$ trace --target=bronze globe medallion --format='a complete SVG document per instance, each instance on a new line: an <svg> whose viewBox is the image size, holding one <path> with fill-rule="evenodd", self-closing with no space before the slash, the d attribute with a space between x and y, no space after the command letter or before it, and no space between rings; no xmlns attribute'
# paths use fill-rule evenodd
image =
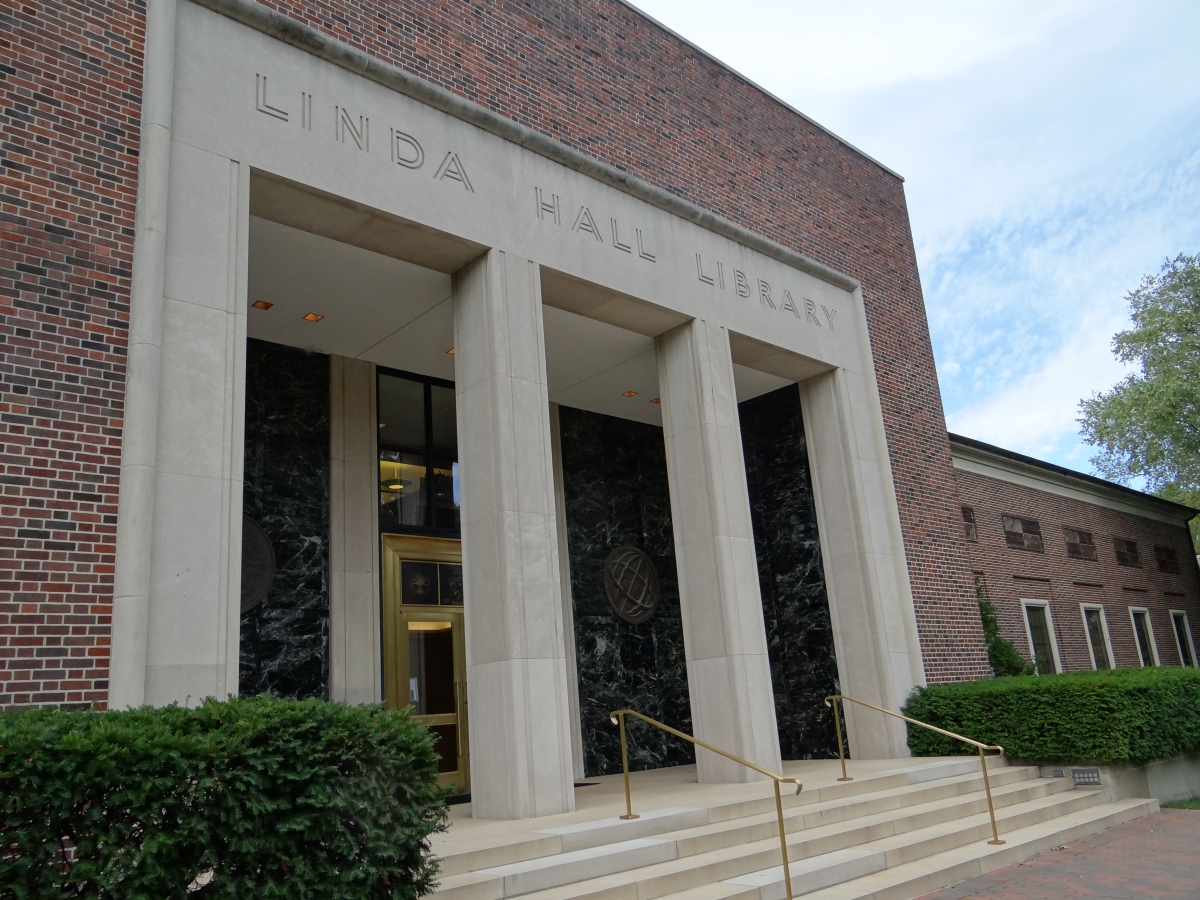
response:
<svg viewBox="0 0 1200 900"><path fill-rule="evenodd" d="M276 573L276 561L272 545L269 537L259 524L248 516L243 516L241 584L241 613L244 614L256 608L267 596Z"/></svg>
<svg viewBox="0 0 1200 900"><path fill-rule="evenodd" d="M631 546L621 546L612 551L605 562L604 573L605 594L613 610L619 618L631 624L642 624L653 616L660 599L659 581L651 560L642 550Z"/></svg>

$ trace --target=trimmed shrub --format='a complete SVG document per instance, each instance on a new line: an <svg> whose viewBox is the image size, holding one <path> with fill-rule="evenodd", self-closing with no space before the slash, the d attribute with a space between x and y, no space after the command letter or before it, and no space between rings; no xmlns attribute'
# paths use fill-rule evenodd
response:
<svg viewBox="0 0 1200 900"><path fill-rule="evenodd" d="M1039 676L1006 677L961 683L935 685L914 690L903 711L908 716L982 742L1002 745L1010 757L1042 762L1103 763L1139 763L1200 750L1200 669L1163 667ZM908 746L916 756L953 755L978 752L970 746L916 726L908 725Z"/></svg>
<svg viewBox="0 0 1200 900"><path fill-rule="evenodd" d="M429 853L428 836L445 828L444 790L437 785L437 759L429 732L410 720L407 711L263 697L224 701L209 700L193 710L176 706L115 711L25 710L0 714L0 898L178 898L386 898L413 900L432 889L437 864Z"/></svg>

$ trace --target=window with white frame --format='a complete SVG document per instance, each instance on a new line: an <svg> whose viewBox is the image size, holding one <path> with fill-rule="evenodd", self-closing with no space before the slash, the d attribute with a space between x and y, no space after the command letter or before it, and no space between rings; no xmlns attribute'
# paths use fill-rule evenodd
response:
<svg viewBox="0 0 1200 900"><path fill-rule="evenodd" d="M1081 604L1081 608L1093 669L1101 670L1114 668L1114 664L1110 638L1104 608L1096 604Z"/></svg>
<svg viewBox="0 0 1200 900"><path fill-rule="evenodd" d="M1149 666L1156 666L1160 664L1152 626L1148 609L1131 607L1129 611L1141 665L1144 667Z"/></svg>
<svg viewBox="0 0 1200 900"><path fill-rule="evenodd" d="M1187 614L1183 611L1173 610L1170 613L1181 663L1183 666L1196 667L1197 659L1195 647Z"/></svg>
<svg viewBox="0 0 1200 900"><path fill-rule="evenodd" d="M1052 674L1062 671L1049 607L1047 601L1029 600L1022 600L1026 628L1031 654L1038 674Z"/></svg>

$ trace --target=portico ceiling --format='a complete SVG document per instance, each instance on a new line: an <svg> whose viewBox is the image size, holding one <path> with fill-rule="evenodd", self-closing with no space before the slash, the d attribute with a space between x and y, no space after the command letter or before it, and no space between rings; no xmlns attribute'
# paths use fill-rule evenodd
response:
<svg viewBox="0 0 1200 900"><path fill-rule="evenodd" d="M367 360L388 367L449 380L454 379L453 336L450 275L261 218L250 217L248 336L313 351ZM662 408L651 401L659 396L653 338L559 308L543 306L548 387L550 400L575 407L660 426ZM738 400L745 400L789 383L783 378L735 364ZM268 310L253 307L256 302L272 304ZM316 322L304 319L309 314L322 317Z"/></svg>

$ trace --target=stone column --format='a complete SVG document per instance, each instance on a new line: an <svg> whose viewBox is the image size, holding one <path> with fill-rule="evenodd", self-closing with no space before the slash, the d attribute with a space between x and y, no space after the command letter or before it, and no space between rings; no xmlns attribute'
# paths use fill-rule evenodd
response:
<svg viewBox="0 0 1200 900"><path fill-rule="evenodd" d="M455 359L464 571L466 639L473 816L481 818L525 818L571 811L574 801L549 414L539 270L535 263L494 249L456 273L454 280Z"/></svg>
<svg viewBox="0 0 1200 900"><path fill-rule="evenodd" d="M112 708L134 707L145 703L151 568L157 469L157 446L164 282L173 100L177 0L150 0L146 6L144 78L130 318L114 588L108 704Z"/></svg>
<svg viewBox="0 0 1200 900"><path fill-rule="evenodd" d="M724 328L695 319L656 338L660 392L693 726L696 737L773 771L780 771L780 756L728 333ZM700 782L741 782L762 778L751 770L700 749L697 756Z"/></svg>
<svg viewBox="0 0 1200 900"><path fill-rule="evenodd" d="M380 702L382 681L380 636L381 632L378 561L380 553L377 430L375 403L375 366L368 362L335 355L330 357L331 406L330 503L330 699L354 704Z"/></svg>

